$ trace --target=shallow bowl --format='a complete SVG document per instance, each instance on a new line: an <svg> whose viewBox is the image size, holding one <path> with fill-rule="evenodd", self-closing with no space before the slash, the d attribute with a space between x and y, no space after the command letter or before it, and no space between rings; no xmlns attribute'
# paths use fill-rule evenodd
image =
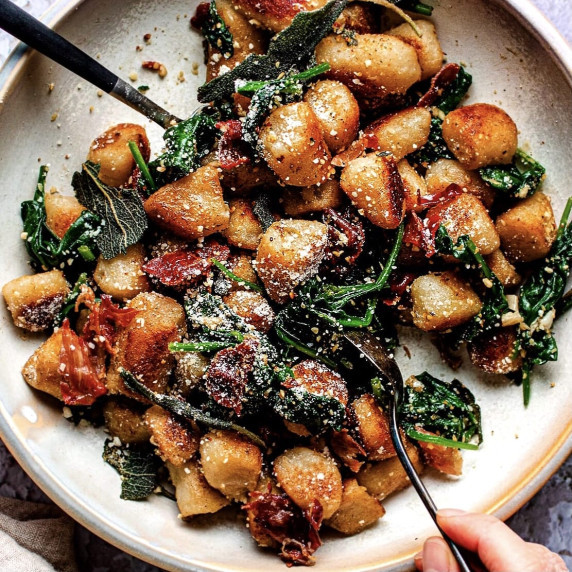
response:
<svg viewBox="0 0 572 572"><path fill-rule="evenodd" d="M93 532L138 557L170 570L285 570L277 557L257 549L235 511L189 524L178 521L176 504L160 496L141 503L119 500L120 482L117 473L101 459L104 432L83 426L74 427L62 417L62 408L28 388L19 374L23 364L42 339L16 330L3 304L0 310L0 364L2 373L0 397L0 435L25 470L56 503ZM469 100L499 104L514 118L520 130L520 144L548 168L545 190L550 194L558 217L570 190L569 179L572 169L572 51L528 0L442 0L433 14L448 60L464 63L474 78ZM32 196L39 164L50 163L49 184L69 193L71 174L80 167L92 138L114 123L128 121L148 123L134 112L37 54L31 54L19 47L0 73L0 218L0 284L29 271L20 234L19 204ZM474 391L482 407L485 442L478 452L465 452L464 476L456 480L428 472L424 479L438 506L490 512L506 519L536 492L572 450L572 384L566 382L572 365L572 336L568 334L569 318L564 316L555 327L561 349L559 362L535 370L531 406L523 409L521 389L486 376L466 365L456 375ZM194 94L203 76L201 40L187 23L196 2L174 0L144 1L88 0L57 3L45 18L61 33L123 77L137 73L135 85L148 84L150 97L180 116L187 116L197 105ZM358 536L346 538L326 533L323 547L318 551L316 570L406 570L412 567L412 556L435 529L413 490L403 491L384 502L388 514L377 524ZM440 361L435 348L420 336L406 333L402 340L412 353L410 360L402 350L396 354L405 375L427 370L445 379L454 376ZM170 72L164 80L140 68L142 59L162 61ZM161 132L155 125L147 125L155 152L160 150ZM198 76L192 74L194 62L202 65ZM145 33L153 35L149 46L142 40Z"/></svg>

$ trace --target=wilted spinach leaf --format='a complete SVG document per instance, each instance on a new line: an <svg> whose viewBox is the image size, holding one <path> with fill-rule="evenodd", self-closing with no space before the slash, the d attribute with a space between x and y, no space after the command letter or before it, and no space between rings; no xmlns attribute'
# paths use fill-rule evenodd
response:
<svg viewBox="0 0 572 572"><path fill-rule="evenodd" d="M86 273L82 273L75 282L74 286L67 296L61 309L55 320L54 326L60 326L63 322L74 310L76 302L81 292L82 286L87 284L88 280L88 277Z"/></svg>
<svg viewBox="0 0 572 572"><path fill-rule="evenodd" d="M154 181L160 187L167 183L183 177L192 171L200 167L200 161L211 151L219 131L216 126L219 117L216 112L211 112L208 108L204 108L187 119L166 130L163 136L166 148L165 152L149 163L149 170Z"/></svg>
<svg viewBox="0 0 572 572"><path fill-rule="evenodd" d="M553 320L555 316L555 307L564 295L566 284L571 272L572 256L572 224L569 219L572 208L572 198L569 198L562 216L556 239L549 254L528 278L521 288L519 294L519 311L527 328L519 328L516 351L524 352L522 371L515 381L523 383L524 404L528 405L530 398L530 374L534 365L539 365L558 359L558 348L551 330Z"/></svg>
<svg viewBox="0 0 572 572"><path fill-rule="evenodd" d="M126 252L127 248L140 240L148 224L147 217L141 200L136 191L129 189L114 188L104 184L98 177L100 166L87 160L82 166L82 171L74 173L72 180L72 184L79 202L91 211L95 212L102 220L101 232L96 237L97 244L104 258L109 259Z"/></svg>
<svg viewBox="0 0 572 572"><path fill-rule="evenodd" d="M484 181L491 185L493 188L512 198L523 199L534 194L542 182L545 172L545 168L530 156L520 149L517 149L513 162L509 165L490 166L479 169L479 172Z"/></svg>
<svg viewBox="0 0 572 572"><path fill-rule="evenodd" d="M99 217L88 211L84 211L80 216L70 227L62 239L58 237L48 228L46 223L47 217L45 207L45 185L48 170L48 166L41 166L34 198L21 204L21 215L23 222L23 230L26 236L25 244L32 265L37 271L68 267L79 259L89 262L95 260L97 253L96 239L101 229Z"/></svg>
<svg viewBox="0 0 572 572"><path fill-rule="evenodd" d="M404 385L404 397L399 410L399 422L409 437L416 440L432 442L441 445L469 449L477 449L482 440L481 415L479 406L470 390L459 381L455 379L450 382L441 381L427 373L427 371L415 376L413 383ZM436 434L437 437L426 435L417 430L420 428ZM478 444L469 442L475 438Z"/></svg>
<svg viewBox="0 0 572 572"><path fill-rule="evenodd" d="M230 71L214 79L200 87L198 91L198 100L203 103L230 97L236 90L235 84L237 80L250 81L257 80L264 81L276 79L282 74L287 74L305 69L310 63L314 55L315 46L332 30L332 26L347 4L347 0L332 0L321 9L309 12L300 12L294 18L291 25L278 34L271 40L267 54L263 55L251 54L242 62Z"/></svg>
<svg viewBox="0 0 572 572"><path fill-rule="evenodd" d="M125 500L144 500L153 493L157 483L158 458L155 454L152 446L138 447L129 447L125 445L115 446L111 439L106 439L104 446L103 459L118 471L121 477L121 498Z"/></svg>

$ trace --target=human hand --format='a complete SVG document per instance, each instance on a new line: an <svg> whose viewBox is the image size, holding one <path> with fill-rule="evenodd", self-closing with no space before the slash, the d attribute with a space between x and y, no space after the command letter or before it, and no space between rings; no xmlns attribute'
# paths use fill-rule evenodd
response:
<svg viewBox="0 0 572 572"><path fill-rule="evenodd" d="M438 524L451 540L470 551L476 553L489 572L567 572L567 567L562 558L542 545L525 542L504 523L491 515L469 513L455 509L444 509L437 512ZM423 551L415 556L415 565L420 572L459 572L458 564L442 537L431 537L425 541Z"/></svg>

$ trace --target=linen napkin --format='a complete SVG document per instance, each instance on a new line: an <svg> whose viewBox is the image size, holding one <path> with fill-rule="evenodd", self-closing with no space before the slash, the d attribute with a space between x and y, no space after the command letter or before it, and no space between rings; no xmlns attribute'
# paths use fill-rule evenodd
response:
<svg viewBox="0 0 572 572"><path fill-rule="evenodd" d="M0 571L9 572L78 572L73 544L74 522L56 506L0 497Z"/></svg>

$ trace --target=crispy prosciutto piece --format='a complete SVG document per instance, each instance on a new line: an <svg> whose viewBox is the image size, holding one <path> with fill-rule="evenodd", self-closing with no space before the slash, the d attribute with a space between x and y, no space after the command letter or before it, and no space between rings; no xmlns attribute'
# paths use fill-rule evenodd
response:
<svg viewBox="0 0 572 572"><path fill-rule="evenodd" d="M405 227L404 243L414 245L424 252L427 258L431 257L436 253L435 246L435 236L441 223L440 218L429 216L422 220L415 212L411 212ZM423 196L419 198L419 203L425 208L429 208L438 205L444 205L464 193L461 187L456 184L451 184L442 192L432 195Z"/></svg>
<svg viewBox="0 0 572 572"><path fill-rule="evenodd" d="M221 350L215 354L206 375L205 382L207 391L213 398L219 404L232 409L240 416L243 404L243 399L246 393L250 373L253 369L257 350L260 342L254 337L248 337L242 342L233 347Z"/></svg>
<svg viewBox="0 0 572 572"><path fill-rule="evenodd" d="M62 326L62 346L60 352L60 366L63 378L60 385L63 401L68 405L81 405L88 406L93 404L97 398L105 394L107 390L96 365L96 358L90 352L87 343L70 328L69 321L66 317Z"/></svg>
<svg viewBox="0 0 572 572"><path fill-rule="evenodd" d="M209 17L210 2L203 2L198 4L194 16L191 17L190 22L191 27L200 30Z"/></svg>
<svg viewBox="0 0 572 572"><path fill-rule="evenodd" d="M318 532L321 525L323 512L322 505L315 499L309 509L304 511L295 505L291 499L285 494L280 495L271 493L270 488L267 493L255 492L250 493L252 500L241 508L252 512L254 522L281 546L280 557L289 565L312 565L314 561L312 555L321 545L321 540Z"/></svg>
<svg viewBox="0 0 572 572"><path fill-rule="evenodd" d="M212 267L211 259L215 258L221 262L227 261L230 254L230 248L213 241L200 248L196 248L192 250L181 250L160 256L151 260L142 267L145 272L160 281L163 285L173 287L190 286L200 281L207 276Z"/></svg>
<svg viewBox="0 0 572 572"><path fill-rule="evenodd" d="M216 126L222 133L219 143L218 150L218 156L221 169L228 170L239 166L251 162L249 146L242 138L242 123L238 120L230 120L217 123Z"/></svg>
<svg viewBox="0 0 572 572"><path fill-rule="evenodd" d="M341 277L348 273L351 267L362 253L365 241L365 234L363 225L358 216L356 216L348 209L341 213L333 209L329 208L324 211L324 221L328 226L328 242L325 253L324 260L326 267L331 268L331 272Z"/></svg>
<svg viewBox="0 0 572 572"><path fill-rule="evenodd" d="M460 70L460 65L453 63L449 63L441 68L441 70L432 78L430 87L426 93L421 98L415 107L431 107L441 95L444 89L452 83L457 77Z"/></svg>
<svg viewBox="0 0 572 572"><path fill-rule="evenodd" d="M120 308L117 304L113 303L110 296L102 294L100 304L93 301L89 303L84 301L91 311L82 333L82 338L87 342L91 342L104 347L107 353L111 354L115 353L114 347L118 328L127 326L139 311L132 308Z"/></svg>

